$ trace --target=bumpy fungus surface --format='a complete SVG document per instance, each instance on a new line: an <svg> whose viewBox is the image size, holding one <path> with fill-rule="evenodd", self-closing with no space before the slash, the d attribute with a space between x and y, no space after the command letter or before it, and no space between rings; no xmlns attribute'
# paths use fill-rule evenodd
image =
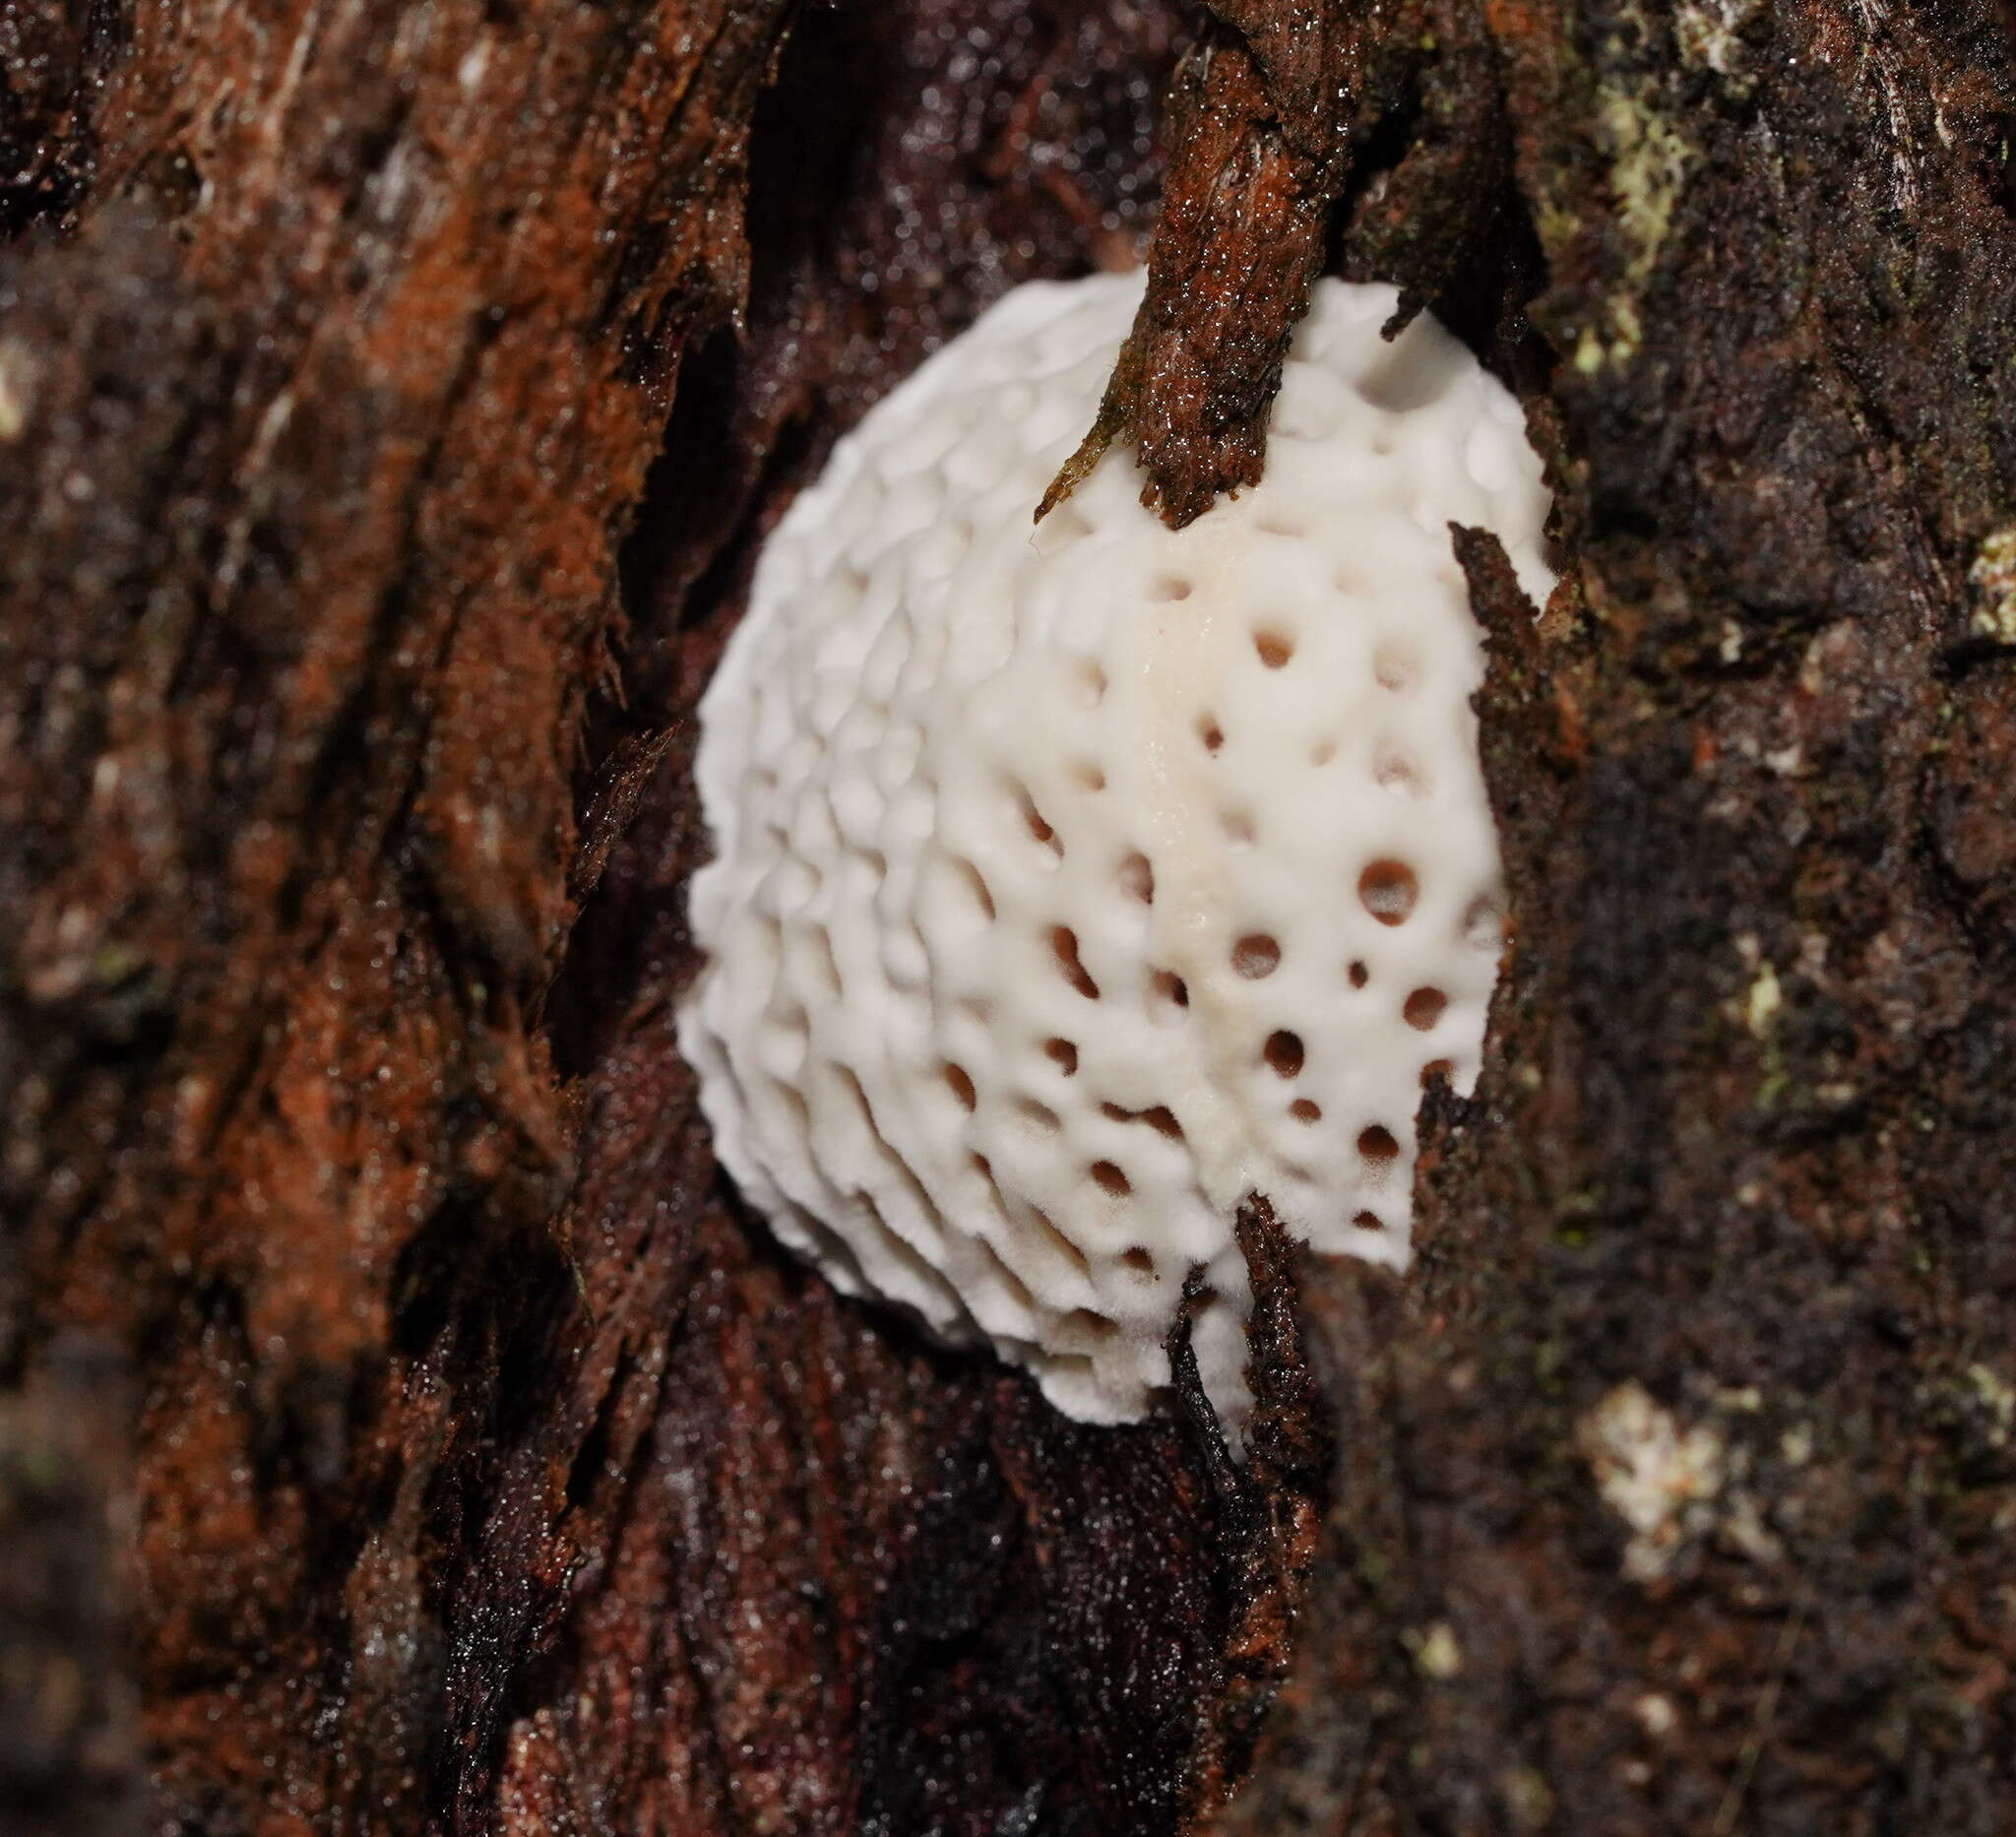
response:
<svg viewBox="0 0 2016 1837"><path fill-rule="evenodd" d="M1468 701L1480 676L1479 640L1447 531L1452 521L1497 532L1532 593L1550 584L1538 545L1546 499L1515 401L1431 320L1383 343L1392 289L1323 282L1287 365L1264 482L1178 534L1141 507L1136 468L1116 453L1033 532L1029 513L1092 413L1140 293L1138 277L1018 288L871 412L783 522L760 560L750 608L703 704L698 786L719 855L692 884L693 929L710 958L680 1016L722 1160L779 1235L844 1289L902 1304L949 1341L982 1340L1033 1370L1059 1408L1092 1421L1137 1417L1168 1374L1163 1343L1194 1267L1209 1287L1194 1336L1204 1385L1228 1421L1240 1416L1246 1281L1230 1220L1252 1190L1315 1246L1400 1265L1407 1258L1416 1102L1429 1067L1469 1087L1497 962L1496 851Z"/></svg>

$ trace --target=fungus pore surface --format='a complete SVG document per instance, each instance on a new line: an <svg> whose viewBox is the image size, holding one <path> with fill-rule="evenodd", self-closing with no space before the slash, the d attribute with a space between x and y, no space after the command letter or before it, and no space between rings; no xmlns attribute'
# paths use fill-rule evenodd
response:
<svg viewBox="0 0 2016 1837"><path fill-rule="evenodd" d="M1191 1270L1205 1272L1194 1342L1205 1388L1235 1434L1243 1413L1246 1276L1231 1225L1242 1197L1264 1192L1288 1227L1323 1250L1406 1263L1418 1096L1431 1068L1465 1091L1475 1077L1499 949L1497 855L1470 704L1482 662L1448 524L1493 530L1537 601L1552 585L1539 547L1547 499L1515 399L1426 316L1387 344L1392 288L1321 282L1286 367L1263 483L1174 533L1142 506L1133 459L1117 451L1038 527L1030 512L1093 413L1141 293L1138 275L1023 285L933 357L845 438L762 552L748 611L703 703L697 782L718 855L692 882L692 929L708 957L679 1017L721 1159L778 1235L844 1290L900 1304L948 1342L982 1341L1031 1369L1059 1409L1096 1422L1136 1418L1169 1377L1164 1344Z"/></svg>

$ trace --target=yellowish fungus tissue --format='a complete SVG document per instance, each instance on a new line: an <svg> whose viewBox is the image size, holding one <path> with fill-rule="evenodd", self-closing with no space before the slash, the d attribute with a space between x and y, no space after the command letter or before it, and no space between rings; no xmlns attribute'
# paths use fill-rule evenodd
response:
<svg viewBox="0 0 2016 1837"><path fill-rule="evenodd" d="M1170 1376L1164 1343L1193 1270L1207 1291L1192 1336L1206 1392L1235 1436L1249 1400L1243 1378L1247 1279L1232 1224L1244 1196L1264 1193L1288 1228L1323 1251L1407 1263L1418 1097L1433 1068L1467 1091L1475 1077L1500 945L1497 847L1476 748L1480 644L1448 534L1452 522L1495 531L1536 601L1552 585L1540 549L1547 497L1514 399L1430 319L1383 342L1392 288L1321 282L1287 363L1263 482L1174 533L1141 505L1138 469L1118 451L1038 527L1030 513L1093 413L1141 294L1138 275L1021 286L936 354L847 436L764 547L749 608L703 702L697 780L717 855L691 886L692 931L707 958L679 1017L722 1161L779 1237L846 1291L898 1305L946 1342L990 1344L1073 1417L1106 1423L1139 1418Z"/></svg>

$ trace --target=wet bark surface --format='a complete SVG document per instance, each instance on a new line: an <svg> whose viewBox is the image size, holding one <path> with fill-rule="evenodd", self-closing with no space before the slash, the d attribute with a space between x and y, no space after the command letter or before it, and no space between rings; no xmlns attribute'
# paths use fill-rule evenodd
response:
<svg viewBox="0 0 2016 1837"><path fill-rule="evenodd" d="M2000 1831L2016 1797L2016 1119L2008 1094L2016 888L2016 330L2009 22L1982 4L1405 0L1384 8L1100 0L439 5L40 0L0 21L0 1799L26 1830L1026 1833ZM1181 523L1263 465L1265 409L1310 275L1376 275L1439 313L1520 389L1556 488L1563 588L1536 626L1487 539L1458 538L1493 656L1480 715L1507 858L1511 942L1477 1095L1429 1094L1413 1277L1294 1259L1260 1203L1244 1217L1265 1410L1236 1467L1196 1400L1121 1432L1062 1423L1017 1375L934 1351L780 1257L715 1170L668 1017L689 963L680 888L706 849L690 794L691 707L736 614L755 545L844 427L1016 280L1133 260L1157 221L1150 298L1095 437L1138 451L1151 502Z"/></svg>

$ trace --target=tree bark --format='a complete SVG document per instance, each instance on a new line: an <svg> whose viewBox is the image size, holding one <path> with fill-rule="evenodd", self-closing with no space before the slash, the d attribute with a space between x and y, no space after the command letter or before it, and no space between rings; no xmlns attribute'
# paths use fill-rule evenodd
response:
<svg viewBox="0 0 2016 1837"><path fill-rule="evenodd" d="M28 1831L1175 1833L2000 1831L2016 1799L2016 1108L1999 1073L2016 1045L2016 52L1991 0L1899 10L1872 0L1399 0L1385 7L1163 0L34 0L0 19L0 1801ZM1015 281L1134 259L1157 219L1163 89L1173 96L1149 301L1093 438L1133 446L1173 522L1257 473L1281 349L1319 268L1399 281L1515 383L1551 469L1563 585L1537 625L1487 538L1457 536L1492 659L1480 712L1507 861L1511 937L1477 1097L1428 1094L1412 1276L1292 1255L1257 1201L1240 1228L1259 1290L1253 1456L1228 1463L1198 1401L1118 1432L1059 1421L1019 1374L937 1352L782 1258L715 1170L668 1017L689 963L680 887L707 848L692 804L690 715L765 533L842 428Z"/></svg>

